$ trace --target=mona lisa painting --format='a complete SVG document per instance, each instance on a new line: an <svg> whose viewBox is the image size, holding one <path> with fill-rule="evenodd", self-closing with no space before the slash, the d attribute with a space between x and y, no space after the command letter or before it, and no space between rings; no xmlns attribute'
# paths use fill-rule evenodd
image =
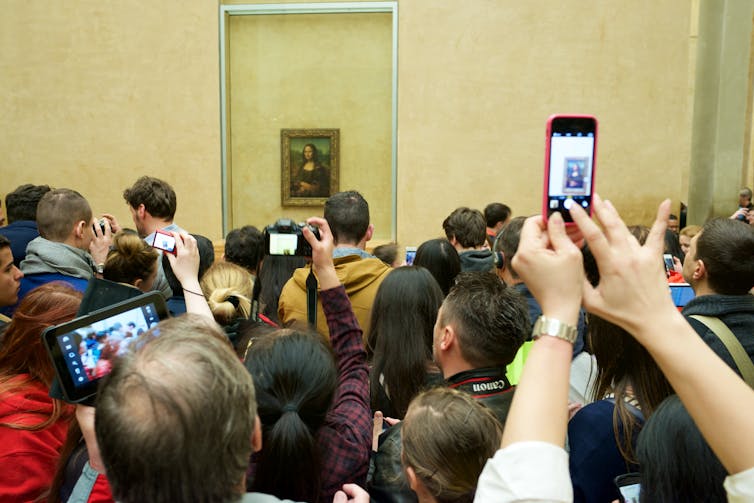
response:
<svg viewBox="0 0 754 503"><path fill-rule="evenodd" d="M281 129L282 188L282 206L322 206L329 196L338 191L339 129Z"/></svg>

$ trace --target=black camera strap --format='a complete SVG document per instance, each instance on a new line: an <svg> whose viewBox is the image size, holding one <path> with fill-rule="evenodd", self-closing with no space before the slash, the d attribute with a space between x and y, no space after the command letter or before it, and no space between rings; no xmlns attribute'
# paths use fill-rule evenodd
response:
<svg viewBox="0 0 754 503"><path fill-rule="evenodd" d="M313 268L310 268L309 274L306 280L307 298L307 317L310 327L314 330L316 330L317 304L317 294L318 282L313 272Z"/></svg>
<svg viewBox="0 0 754 503"><path fill-rule="evenodd" d="M251 311L249 319L258 322L260 321L259 314L259 297L261 290L261 282L258 275L254 280L251 303Z"/></svg>

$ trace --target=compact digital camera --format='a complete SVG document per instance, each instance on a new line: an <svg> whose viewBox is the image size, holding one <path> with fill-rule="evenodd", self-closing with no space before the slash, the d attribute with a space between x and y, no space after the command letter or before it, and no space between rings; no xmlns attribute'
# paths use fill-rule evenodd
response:
<svg viewBox="0 0 754 503"><path fill-rule="evenodd" d="M267 226L264 230L264 245L265 253L269 255L282 255L312 257L312 248L303 236L303 229L306 225L318 240L320 239L319 228L302 223L297 224L290 219L279 219L274 224Z"/></svg>

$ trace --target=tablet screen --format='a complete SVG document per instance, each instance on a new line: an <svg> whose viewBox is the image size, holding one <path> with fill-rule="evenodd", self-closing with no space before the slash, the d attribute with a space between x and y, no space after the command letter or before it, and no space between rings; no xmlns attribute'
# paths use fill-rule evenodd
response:
<svg viewBox="0 0 754 503"><path fill-rule="evenodd" d="M45 343L51 356L66 399L72 402L78 402L96 393L97 381L106 375L111 371L114 359L128 352L130 347L140 335L166 317L166 310L164 301L159 293L150 293L115 305L55 327L46 330L44 334Z"/></svg>

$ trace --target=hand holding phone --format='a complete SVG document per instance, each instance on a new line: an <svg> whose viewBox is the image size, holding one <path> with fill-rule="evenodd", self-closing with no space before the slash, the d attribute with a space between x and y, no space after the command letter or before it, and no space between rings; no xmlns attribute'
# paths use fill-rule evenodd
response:
<svg viewBox="0 0 754 503"><path fill-rule="evenodd" d="M595 168L597 137L597 121L595 117L587 115L552 115L547 122L545 165L542 215L545 220L554 212L560 212L567 226L574 225L569 212L570 208L575 204L582 206L591 216L592 212L592 198L594 191Z"/></svg>

